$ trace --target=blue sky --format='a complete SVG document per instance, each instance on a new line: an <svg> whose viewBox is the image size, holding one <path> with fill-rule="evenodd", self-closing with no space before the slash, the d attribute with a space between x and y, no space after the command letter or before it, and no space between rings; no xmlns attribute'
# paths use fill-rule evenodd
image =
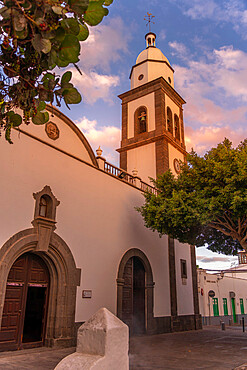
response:
<svg viewBox="0 0 247 370"><path fill-rule="evenodd" d="M110 13L99 26L92 28L89 39L81 45L81 58L79 64L84 76L80 76L75 70L74 82L83 95L83 103L72 106L70 111L62 107L63 112L78 124L94 149L100 145L107 160L118 165L118 154L113 150L119 147L120 135L121 105L117 95L130 89L129 74L138 54L146 47L144 37L147 31L144 15L150 11L155 17L155 24L151 30L157 34L157 47L162 50L175 70L175 88L187 103L184 107L186 145L188 152L192 147L201 154L227 137L236 145L247 136L247 3L239 0L169 0L165 1L149 0L115 0L109 8ZM212 254L201 249L197 251L201 267L209 266L226 268L237 259Z"/></svg>

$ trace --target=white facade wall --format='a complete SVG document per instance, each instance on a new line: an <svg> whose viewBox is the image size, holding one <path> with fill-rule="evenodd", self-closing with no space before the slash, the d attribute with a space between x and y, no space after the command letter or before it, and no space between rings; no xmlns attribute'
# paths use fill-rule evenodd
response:
<svg viewBox="0 0 247 370"><path fill-rule="evenodd" d="M177 299L177 303L178 315L194 314L193 297L192 279L191 262L190 245L181 244L177 241L175 241L175 252L176 274L176 279ZM185 280L181 276L181 259L186 261L187 271L187 277Z"/></svg>
<svg viewBox="0 0 247 370"><path fill-rule="evenodd" d="M150 183L150 177L152 178L156 178L156 169L154 165L155 162L156 164L156 156L155 143L151 143L144 146L141 146L134 149L129 150L127 154L128 161L127 162L127 172L131 174L135 167L138 171L138 176L145 182Z"/></svg>
<svg viewBox="0 0 247 370"><path fill-rule="evenodd" d="M103 306L116 313L116 281L119 264L124 253L131 248L139 248L145 253L151 264L155 283L154 294L154 316L170 316L170 298L167 237L159 238L158 234L150 231L144 227L141 215L133 208L143 203L143 196L141 192L125 183L102 172L93 167L80 162L35 140L21 133L19 138L17 132L12 132L13 146L2 140L0 148L1 158L7 158L1 165L1 226L0 245L4 244L12 235L24 229L30 228L33 219L35 202L32 194L41 190L46 185L50 186L53 193L61 203L57 209L57 228L56 233L63 238L71 250L76 262L76 266L82 270L81 283L77 293L76 314L76 321L85 321L99 308ZM92 289L92 299L82 299L82 289Z"/></svg>

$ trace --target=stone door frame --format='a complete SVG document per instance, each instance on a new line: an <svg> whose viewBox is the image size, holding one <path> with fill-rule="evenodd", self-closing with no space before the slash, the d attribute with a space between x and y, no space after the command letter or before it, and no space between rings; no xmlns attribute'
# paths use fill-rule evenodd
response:
<svg viewBox="0 0 247 370"><path fill-rule="evenodd" d="M123 276L124 274L124 269L127 262L130 258L135 257L139 258L143 264L145 271L145 310L146 332L148 334L152 334L154 331L154 316L153 312L154 300L153 293L155 282L154 284L152 269L149 261L145 254L141 250L134 248L127 251L123 256L120 262L118 270L117 281L117 316L122 320L122 303L124 280Z"/></svg>
<svg viewBox="0 0 247 370"><path fill-rule="evenodd" d="M9 272L16 259L25 253L31 252L40 256L44 261L49 271L50 277L50 295L48 307L47 318L46 335L44 345L54 347L74 346L76 341L75 322L76 288L80 285L81 270L77 268L72 254L68 246L60 236L52 232L48 249L44 251L37 250L39 235L34 227L19 232L10 238L3 246L0 250L0 325L1 323L2 315L5 297L6 285Z"/></svg>

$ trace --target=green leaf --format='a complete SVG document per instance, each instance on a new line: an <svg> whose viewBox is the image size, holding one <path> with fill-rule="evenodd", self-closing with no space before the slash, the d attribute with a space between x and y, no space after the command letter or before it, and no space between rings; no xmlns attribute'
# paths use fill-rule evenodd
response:
<svg viewBox="0 0 247 370"><path fill-rule="evenodd" d="M63 27L66 32L71 34L78 35L80 31L80 29L78 21L74 18L66 18L68 19L63 19L61 22L61 26Z"/></svg>
<svg viewBox="0 0 247 370"><path fill-rule="evenodd" d="M69 2L68 2L72 10L80 15L84 14L84 13L87 9L89 4L89 0L69 0Z"/></svg>
<svg viewBox="0 0 247 370"><path fill-rule="evenodd" d="M42 81L49 79L48 80L52 79L53 81L55 78L54 74L53 74L49 72L48 72L43 76Z"/></svg>
<svg viewBox="0 0 247 370"><path fill-rule="evenodd" d="M113 0L105 0L104 5L107 6L111 5L113 2Z"/></svg>
<svg viewBox="0 0 247 370"><path fill-rule="evenodd" d="M6 128L5 132L5 136L6 142L7 140L10 144L14 144L13 143L10 136L11 132L11 127L9 124Z"/></svg>
<svg viewBox="0 0 247 370"><path fill-rule="evenodd" d="M10 118L10 123L11 123L13 127L19 127L17 126L21 125L22 121L22 117L18 114L13 114Z"/></svg>
<svg viewBox="0 0 247 370"><path fill-rule="evenodd" d="M103 7L102 5L104 2L104 0L99 0L101 1L91 1L85 13L84 17L84 21L90 25L90 26L94 26L100 23L102 20L104 16L108 15L109 12L108 9Z"/></svg>
<svg viewBox="0 0 247 370"><path fill-rule="evenodd" d="M62 42L64 39L66 33L65 32L64 28L60 27L58 27L57 31L56 29L56 33L55 40L56 40L60 42Z"/></svg>
<svg viewBox="0 0 247 370"><path fill-rule="evenodd" d="M63 8L59 6L52 6L52 9L55 14L62 15L64 8Z"/></svg>
<svg viewBox="0 0 247 370"><path fill-rule="evenodd" d="M67 67L68 66L70 62L69 61L65 61L58 58L56 60L56 65L59 67Z"/></svg>
<svg viewBox="0 0 247 370"><path fill-rule="evenodd" d="M61 80L61 85L65 84L63 83L67 83L71 80L72 76L72 72L70 71L68 71L64 73Z"/></svg>
<svg viewBox="0 0 247 370"><path fill-rule="evenodd" d="M32 40L32 44L35 50L39 52L42 52L46 54L50 52L51 48L51 44L50 40L44 39L39 34L35 34L34 38Z"/></svg>
<svg viewBox="0 0 247 370"><path fill-rule="evenodd" d="M5 19L9 19L11 15L11 9L7 7L4 7L0 9L0 15Z"/></svg>
<svg viewBox="0 0 247 370"><path fill-rule="evenodd" d="M45 113L39 112L32 118L32 122L37 125L42 125L49 121L49 116L48 112L43 112Z"/></svg>
<svg viewBox="0 0 247 370"><path fill-rule="evenodd" d="M61 90L63 91L68 88L73 88L74 87L72 83L70 83L64 82L66 83L62 83L62 89Z"/></svg>
<svg viewBox="0 0 247 370"><path fill-rule="evenodd" d="M49 54L48 59L48 66L51 71L56 66L57 52L52 48Z"/></svg>
<svg viewBox="0 0 247 370"><path fill-rule="evenodd" d="M17 38L22 40L26 38L28 35L28 30L29 29L25 28L23 30L19 32L17 30L16 32L16 36Z"/></svg>
<svg viewBox="0 0 247 370"><path fill-rule="evenodd" d="M66 35L60 47L59 58L60 59L63 61L71 63L77 63L79 60L78 55L79 57L80 49L80 44L77 37L74 35Z"/></svg>
<svg viewBox="0 0 247 370"><path fill-rule="evenodd" d="M16 31L21 32L19 31L23 31L24 27L25 29L27 24L26 17L25 19L24 15L23 15L19 13L15 13L14 17L13 18L13 22L15 30Z"/></svg>
<svg viewBox="0 0 247 370"><path fill-rule="evenodd" d="M37 108L37 112L38 110L39 112L44 110L46 107L46 103L43 101L41 101L38 106Z"/></svg>
<svg viewBox="0 0 247 370"><path fill-rule="evenodd" d="M88 28L86 24L82 25L80 25L80 31L78 35L77 36L78 40L80 41L84 41L88 38L89 34L89 32Z"/></svg>
<svg viewBox="0 0 247 370"><path fill-rule="evenodd" d="M71 89L66 89L64 90L62 95L63 95L65 103L68 104L77 104L81 102L81 96L79 92L78 92L76 88L69 88Z"/></svg>

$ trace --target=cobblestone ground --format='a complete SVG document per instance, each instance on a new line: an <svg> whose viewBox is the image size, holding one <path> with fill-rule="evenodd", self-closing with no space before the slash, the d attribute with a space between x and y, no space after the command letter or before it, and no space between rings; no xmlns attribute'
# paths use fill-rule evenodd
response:
<svg viewBox="0 0 247 370"><path fill-rule="evenodd" d="M216 327L205 327L203 330L197 331L149 336L140 336L131 338L130 343L130 370L143 369L147 370L156 369L180 369L184 370L205 369L210 369L221 370L230 369L247 370L247 333L243 333L239 327L227 327L225 332ZM74 348L58 349L41 348L28 350L11 352L0 352L0 370L53 370L57 363L63 358L74 351Z"/></svg>

